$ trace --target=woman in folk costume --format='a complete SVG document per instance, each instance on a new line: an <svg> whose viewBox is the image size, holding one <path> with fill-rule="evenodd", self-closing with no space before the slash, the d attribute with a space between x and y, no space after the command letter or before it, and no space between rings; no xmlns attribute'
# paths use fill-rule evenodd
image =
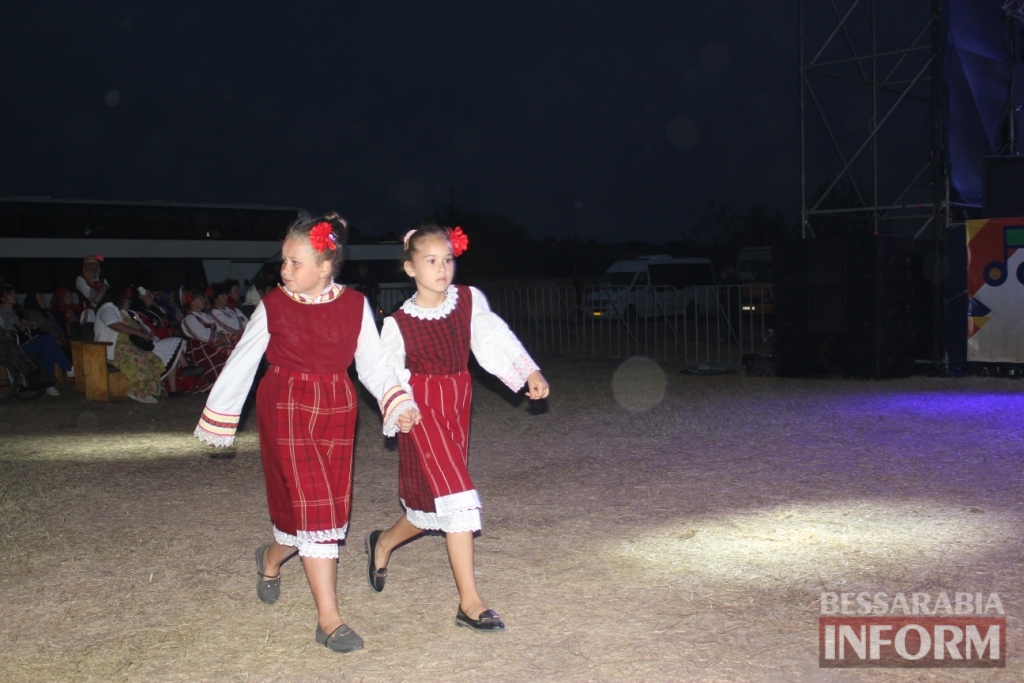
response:
<svg viewBox="0 0 1024 683"><path fill-rule="evenodd" d="M206 290L182 290L181 297L182 303L188 310L181 323L181 330L187 340L187 354L192 365L200 367L205 383L211 385L216 382L234 347L235 343L206 310L208 300Z"/></svg>
<svg viewBox="0 0 1024 683"><path fill-rule="evenodd" d="M133 285L129 310L136 319L148 329L154 337L161 340L176 336L173 321L169 313L156 303L154 291L144 286Z"/></svg>
<svg viewBox="0 0 1024 683"><path fill-rule="evenodd" d="M141 403L157 403L156 397L162 393L162 379L171 384L175 376L167 366L165 361L154 353L143 349L135 343L130 342L131 337L142 340L143 344L154 341L153 336L135 321L127 312L130 299L130 290L118 287L107 289L96 312L95 323L95 341L111 343L107 350L107 359L121 370L128 380L127 397Z"/></svg>
<svg viewBox="0 0 1024 683"><path fill-rule="evenodd" d="M80 321L83 324L95 322L95 313L109 287L109 283L101 277L101 264L104 260L102 255L88 255L83 258L82 274L76 277L75 285L80 297L80 302L83 308Z"/></svg>
<svg viewBox="0 0 1024 683"><path fill-rule="evenodd" d="M63 326L64 331L66 336L76 338L80 336L79 318L82 312L82 306L75 301L69 287L59 287L54 290L50 300L50 308Z"/></svg>
<svg viewBox="0 0 1024 683"><path fill-rule="evenodd" d="M258 305L246 330L209 397L194 435L210 445L224 447L232 445L248 390L264 352L270 365L257 389L258 431L274 542L256 548L257 595L267 605L279 598L281 564L298 552L319 612L315 640L336 652L347 652L362 648L363 640L343 621L337 606L336 585L338 542L346 537L349 523L353 447L358 397L347 372L354 360L359 379L380 403L386 435L411 429L420 417L415 403L386 362L371 312L362 294L332 282L342 260L342 238L347 224L335 213L319 218L302 218L290 227L282 246L282 286L270 292Z"/></svg>
<svg viewBox="0 0 1024 683"><path fill-rule="evenodd" d="M228 280L211 286L212 296L210 314L226 334L231 338L237 339L241 337L248 322L247 318L240 310L230 305L230 293L233 287L237 288L237 283L231 284L235 281Z"/></svg>
<svg viewBox="0 0 1024 683"><path fill-rule="evenodd" d="M549 385L524 348L502 319L492 312L483 294L478 289L453 284L456 257L465 250L469 240L458 227L453 230L434 225L422 225L406 234L404 270L415 281L417 292L383 323L380 337L389 360L420 406L422 421L407 434L399 434L399 495L406 512L389 530L369 532L366 539L368 581L374 591L382 591L392 550L429 530L440 530L446 533L446 546L460 598L455 624L479 631L500 631L505 626L495 611L487 609L478 592L474 575L473 534L481 529L480 500L468 472L467 464L472 382L467 366L471 349L481 366L515 391L527 384L527 397L541 400L549 395Z"/></svg>
<svg viewBox="0 0 1024 683"><path fill-rule="evenodd" d="M170 395L177 395L197 388L195 382L182 376L182 371L186 363L187 340L174 335L165 313L155 305L153 292L143 286L133 285L130 289L130 299L127 311L132 320L152 337L152 351L166 364L161 378L164 390ZM200 388L212 386L211 382Z"/></svg>

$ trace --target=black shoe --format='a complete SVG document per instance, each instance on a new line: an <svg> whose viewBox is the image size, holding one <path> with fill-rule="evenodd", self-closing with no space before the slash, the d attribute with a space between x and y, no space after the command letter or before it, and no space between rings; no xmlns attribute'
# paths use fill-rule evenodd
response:
<svg viewBox="0 0 1024 683"><path fill-rule="evenodd" d="M366 535L366 551L368 556L367 567L367 574L369 583L372 590L379 593L384 589L387 573L387 567L380 569L376 569L375 556L375 550L377 541L382 533L382 530L375 530Z"/></svg>
<svg viewBox="0 0 1024 683"><path fill-rule="evenodd" d="M473 630L483 632L495 632L504 630L505 626L497 613L493 610L486 610L481 613L477 619L472 619L467 616L459 606L455 621L456 626L467 627Z"/></svg>
<svg viewBox="0 0 1024 683"><path fill-rule="evenodd" d="M363 648L364 644L363 639L346 625L342 624L335 631L328 635L318 626L315 633L316 642L325 646L332 651L342 653L349 653Z"/></svg>
<svg viewBox="0 0 1024 683"><path fill-rule="evenodd" d="M230 460L235 458L236 454L236 450L233 448L221 449L219 448L209 454L209 459L220 460Z"/></svg>
<svg viewBox="0 0 1024 683"><path fill-rule="evenodd" d="M266 553L271 544L267 544L257 548L255 552L256 574L257 572L256 590L258 598L265 604L273 604L279 599L281 582L280 569L277 575L271 578L267 578L263 572L265 568L264 564Z"/></svg>

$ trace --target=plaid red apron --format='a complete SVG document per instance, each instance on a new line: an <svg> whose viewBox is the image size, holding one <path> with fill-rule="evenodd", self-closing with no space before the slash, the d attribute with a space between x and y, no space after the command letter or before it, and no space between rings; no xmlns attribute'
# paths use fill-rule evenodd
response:
<svg viewBox="0 0 1024 683"><path fill-rule="evenodd" d="M270 516L276 528L288 534L342 530L335 540L341 540L349 520L351 489L353 443L357 415L356 393L347 373L332 375L313 375L291 371L272 365L260 383L257 393L258 428Z"/></svg>
<svg viewBox="0 0 1024 683"><path fill-rule="evenodd" d="M450 375L413 375L410 380L413 395L420 408L423 421L407 434L398 433L400 459L399 466L399 495L409 508L426 512L436 512L435 498L473 489L473 484L468 472L468 442L473 380L467 371Z"/></svg>
<svg viewBox="0 0 1024 683"><path fill-rule="evenodd" d="M353 361L365 303L362 295L346 288L338 298L324 304L300 304L276 289L263 299L270 338L265 357L271 364L257 389L257 410L261 450L270 516L277 530L304 540L328 541L345 539L350 512L353 442L357 419L357 395L346 371Z"/></svg>
<svg viewBox="0 0 1024 683"><path fill-rule="evenodd" d="M426 512L437 512L436 499L472 490L474 486L468 472L468 446L472 385L471 377L467 370L470 348L472 294L468 288L457 285L458 297L454 310L446 317L433 320L419 319L399 310L392 315L402 335L406 354L406 365L412 374L410 384L422 416L422 422L408 434L399 434L399 494L410 509Z"/></svg>

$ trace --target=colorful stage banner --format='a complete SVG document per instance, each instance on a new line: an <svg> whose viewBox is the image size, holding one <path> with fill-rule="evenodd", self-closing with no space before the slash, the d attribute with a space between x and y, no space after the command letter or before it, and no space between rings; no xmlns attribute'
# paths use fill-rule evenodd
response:
<svg viewBox="0 0 1024 683"><path fill-rule="evenodd" d="M1024 363L1024 217L968 221L966 226L968 315L967 322L967 361Z"/></svg>

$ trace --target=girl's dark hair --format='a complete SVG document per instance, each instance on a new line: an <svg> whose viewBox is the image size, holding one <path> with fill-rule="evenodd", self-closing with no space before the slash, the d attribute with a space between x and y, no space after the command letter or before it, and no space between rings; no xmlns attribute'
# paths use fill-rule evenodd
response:
<svg viewBox="0 0 1024 683"><path fill-rule="evenodd" d="M404 242L404 255L403 262L412 260L413 255L418 249L423 240L432 236L439 236L449 240L449 228L432 223L415 225Z"/></svg>
<svg viewBox="0 0 1024 683"><path fill-rule="evenodd" d="M25 297L23 305L24 310L29 311L41 311L45 309L39 304L37 296L42 293L38 290L34 290Z"/></svg>
<svg viewBox="0 0 1024 683"><path fill-rule="evenodd" d="M190 307L193 301L202 297L204 298L208 298L208 293L207 288L183 288L181 290L181 303L186 309Z"/></svg>
<svg viewBox="0 0 1024 683"><path fill-rule="evenodd" d="M212 299L215 299L221 295L227 295L230 291L232 285L230 280L225 280L225 281L212 284L210 288L212 291ZM236 280L234 284L238 284Z"/></svg>
<svg viewBox="0 0 1024 683"><path fill-rule="evenodd" d="M16 288L10 284L5 283L0 286L0 297L6 296L7 294L17 292Z"/></svg>
<svg viewBox="0 0 1024 683"><path fill-rule="evenodd" d="M317 259L316 263L319 264L329 260L332 264L332 276L337 277L344 259L344 246L347 235L347 222L334 211L320 216L301 216L290 226L284 239L299 239L309 241L311 229L323 221L329 224L335 237L335 249L326 248L319 252L314 249Z"/></svg>
<svg viewBox="0 0 1024 683"><path fill-rule="evenodd" d="M141 289L155 296L155 292L149 288L142 285L131 285L131 293L130 308L134 310L146 310L147 307L141 298Z"/></svg>
<svg viewBox="0 0 1024 683"><path fill-rule="evenodd" d="M126 300L130 298L130 291L126 288L110 285L101 298L96 307L102 306L104 303L113 302L119 309Z"/></svg>

